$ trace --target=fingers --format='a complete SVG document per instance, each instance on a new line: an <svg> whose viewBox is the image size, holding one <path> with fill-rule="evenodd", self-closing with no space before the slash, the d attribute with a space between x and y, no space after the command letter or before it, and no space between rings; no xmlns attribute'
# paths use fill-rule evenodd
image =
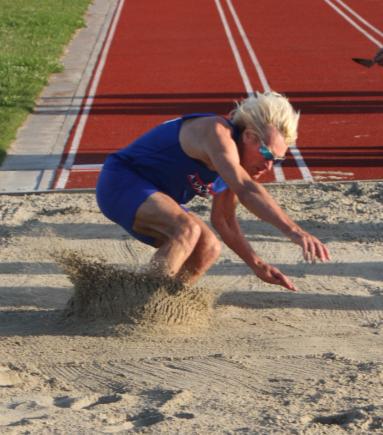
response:
<svg viewBox="0 0 383 435"><path fill-rule="evenodd" d="M316 246L317 254L317 258L318 258L323 262L329 261L330 259L330 255L328 250L327 247L318 240L318 242Z"/></svg>
<svg viewBox="0 0 383 435"><path fill-rule="evenodd" d="M319 253L319 249L317 252L317 248L315 243L310 236L304 239L303 252L303 253L305 261L310 262L315 262L316 259Z"/></svg>
<svg viewBox="0 0 383 435"><path fill-rule="evenodd" d="M306 252L304 253L304 257L306 261L310 262L314 262L316 257L315 255L316 249L315 250L315 245L311 237L309 237L307 241L306 239Z"/></svg>
<svg viewBox="0 0 383 435"><path fill-rule="evenodd" d="M307 237L304 237L302 241L303 255L303 259L304 257L305 261L310 261L309 254L309 243L307 239Z"/></svg>
<svg viewBox="0 0 383 435"><path fill-rule="evenodd" d="M291 280L287 279L283 279L285 280L281 280L280 286L281 285L291 291L298 291L298 288L293 284Z"/></svg>
<svg viewBox="0 0 383 435"><path fill-rule="evenodd" d="M274 271L273 269L273 276L278 282L278 283L289 290L294 291L298 291L297 287L296 287L290 279L279 271L275 269Z"/></svg>
<svg viewBox="0 0 383 435"><path fill-rule="evenodd" d="M316 258L323 262L331 260L329 251L325 245L317 239L311 235L307 235L302 239L302 244L304 259L309 262L315 262Z"/></svg>
<svg viewBox="0 0 383 435"><path fill-rule="evenodd" d="M327 247L323 244L322 246L323 248L325 259L325 261L331 261L331 256L329 251Z"/></svg>
<svg viewBox="0 0 383 435"><path fill-rule="evenodd" d="M297 287L293 283L289 278L282 273L276 268L270 265L264 264L261 268L257 267L255 270L257 277L264 281L271 284L280 285L292 291L298 291Z"/></svg>
<svg viewBox="0 0 383 435"><path fill-rule="evenodd" d="M313 262L318 258L320 258L320 251L321 250L317 249L317 245L316 242L313 237L310 236L308 242L307 241L307 246L306 261Z"/></svg>

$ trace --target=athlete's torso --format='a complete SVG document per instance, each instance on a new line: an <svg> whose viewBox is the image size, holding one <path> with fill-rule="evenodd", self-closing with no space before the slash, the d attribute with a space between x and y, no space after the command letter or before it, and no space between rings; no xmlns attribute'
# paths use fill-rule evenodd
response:
<svg viewBox="0 0 383 435"><path fill-rule="evenodd" d="M199 117L216 116L215 114L206 113L188 115L165 122L140 137L128 146L113 154L105 163L106 168L112 168L122 164L148 180L179 203L185 203L191 200L195 195L206 196L222 190L226 187L215 171L208 168L204 163L189 156L183 151L179 140L179 136L182 124L185 120ZM237 133L235 127L231 124L233 132L233 140L237 139Z"/></svg>

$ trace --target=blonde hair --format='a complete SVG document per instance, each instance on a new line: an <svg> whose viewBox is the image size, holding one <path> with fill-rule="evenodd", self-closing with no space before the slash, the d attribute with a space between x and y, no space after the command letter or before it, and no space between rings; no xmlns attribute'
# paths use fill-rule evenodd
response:
<svg viewBox="0 0 383 435"><path fill-rule="evenodd" d="M242 131L246 128L254 130L258 138L267 142L267 126L272 124L282 134L288 146L294 144L297 138L297 130L300 113L294 110L287 98L275 92L270 91L262 93L256 92L256 96L251 96L238 103L236 108L230 112L230 118Z"/></svg>

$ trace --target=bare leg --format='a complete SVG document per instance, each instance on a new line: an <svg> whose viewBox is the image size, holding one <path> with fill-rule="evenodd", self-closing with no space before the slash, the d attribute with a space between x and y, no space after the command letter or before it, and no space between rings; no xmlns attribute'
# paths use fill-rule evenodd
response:
<svg viewBox="0 0 383 435"><path fill-rule="evenodd" d="M136 215L134 230L140 233L153 237L157 241L158 250L152 258L153 271L165 276L176 277L184 282L193 283L204 273L208 270L218 257L220 253L221 245L217 238L207 225L198 217L192 213L187 213L174 201L165 194L158 192L149 197L139 208Z"/></svg>
<svg viewBox="0 0 383 435"><path fill-rule="evenodd" d="M221 244L215 235L205 223L200 218L190 212L189 215L198 223L201 228L201 235L196 246L191 254L184 263L177 275L178 278L183 281L191 284L197 281L215 262L219 256L221 251Z"/></svg>
<svg viewBox="0 0 383 435"><path fill-rule="evenodd" d="M173 238L169 239L161 244L151 261L153 268L158 270L159 273L168 276L176 276L187 261L188 261L198 243L201 231L198 226L193 227L187 227L180 231L175 231Z"/></svg>
<svg viewBox="0 0 383 435"><path fill-rule="evenodd" d="M134 226L134 230L139 233L153 237L156 241L158 250L153 257L152 262L154 268L159 274L172 277L176 276L182 267L194 250L198 243L202 230L197 220L194 219L169 197L161 192L156 192L147 199L137 210Z"/></svg>

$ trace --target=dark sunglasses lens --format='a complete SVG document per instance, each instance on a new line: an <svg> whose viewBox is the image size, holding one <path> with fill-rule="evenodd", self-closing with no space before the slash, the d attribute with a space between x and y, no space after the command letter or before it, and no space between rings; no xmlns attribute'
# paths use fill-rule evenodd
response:
<svg viewBox="0 0 383 435"><path fill-rule="evenodd" d="M261 145L259 149L263 157L267 160L274 160L274 157L270 150L265 146L263 145Z"/></svg>
<svg viewBox="0 0 383 435"><path fill-rule="evenodd" d="M259 150L261 154L266 160L276 162L274 163L279 163L285 160L285 157L278 157L274 156L272 152L264 145L261 145L259 149Z"/></svg>

